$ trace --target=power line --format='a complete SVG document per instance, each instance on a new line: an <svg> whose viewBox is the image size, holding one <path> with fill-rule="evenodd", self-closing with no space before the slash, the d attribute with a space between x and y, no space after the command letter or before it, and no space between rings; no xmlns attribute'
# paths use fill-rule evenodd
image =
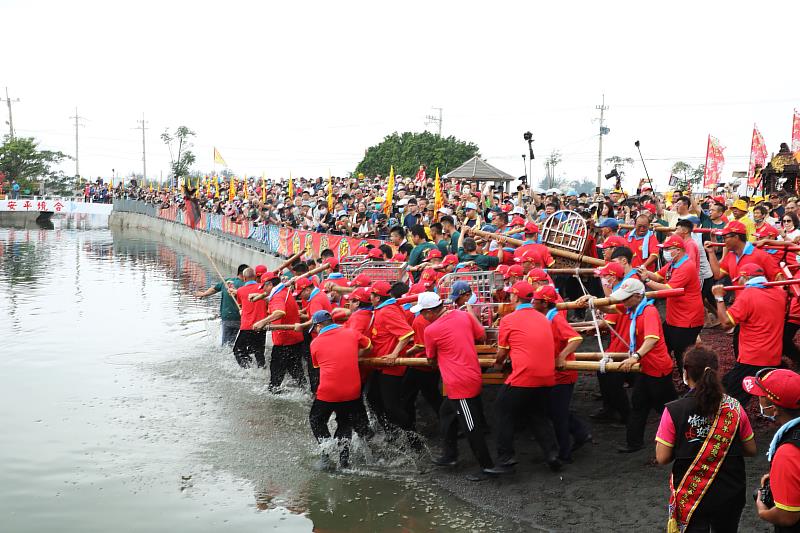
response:
<svg viewBox="0 0 800 533"><path fill-rule="evenodd" d="M610 109L604 103L604 95L603 93L601 105L595 107L600 111L599 124L599 147L598 152L597 175L597 184L598 190L602 185L602 144L603 136L607 134L610 130L604 126L604 111Z"/></svg>
<svg viewBox="0 0 800 533"><path fill-rule="evenodd" d="M143 183L146 183L147 179L146 166L146 135L145 137L146 125L147 123L144 118L144 112L142 115L142 119L136 122L140 125L135 129L141 129L142 133L142 153L143 175Z"/></svg>
<svg viewBox="0 0 800 533"><path fill-rule="evenodd" d="M438 134L441 138L442 130L442 118L443 108L439 107L433 107L431 108L438 111L438 118L434 115L426 115L425 118L426 120L425 125L434 124L434 123L438 124Z"/></svg>
<svg viewBox="0 0 800 533"><path fill-rule="evenodd" d="M0 98L0 102L4 101L7 103L9 120L8 120L10 139L14 139L14 132L12 110L12 102L15 103L21 102L19 98L14 99L10 98L8 93L8 89L9 88L5 87L6 99Z"/></svg>
<svg viewBox="0 0 800 533"><path fill-rule="evenodd" d="M84 117L79 116L77 106L75 109L75 115L68 118L74 119L75 137L75 177L79 179L80 178L79 165L79 127L84 126L79 123L79 120L84 119Z"/></svg>

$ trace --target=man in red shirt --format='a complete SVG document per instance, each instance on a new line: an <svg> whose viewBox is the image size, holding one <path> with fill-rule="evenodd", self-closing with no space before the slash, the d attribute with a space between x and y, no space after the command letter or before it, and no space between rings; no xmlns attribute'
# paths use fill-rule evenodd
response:
<svg viewBox="0 0 800 533"><path fill-rule="evenodd" d="M367 438L370 433L367 415L361 397L358 358L368 353L372 347L369 339L355 330L343 327L334 323L329 312L321 309L313 314L311 320L316 337L311 344L311 355L313 366L319 369L320 380L315 399L310 409L309 420L312 431L318 442L331 438L327 425L331 414L336 414L337 428L334 437L340 441L340 466L347 467L349 459L349 443L354 428L361 437Z"/></svg>
<svg viewBox="0 0 800 533"><path fill-rule="evenodd" d="M632 267L637 268L641 267L654 272L658 254L657 246L658 241L654 232L650 230L650 218L646 215L640 215L636 218L634 229L627 234L626 239L628 246L633 251L633 256Z"/></svg>
<svg viewBox="0 0 800 533"><path fill-rule="evenodd" d="M555 436L547 414L549 389L555 384L555 361L553 355L555 348L551 326L545 316L535 310L531 302L534 295L533 285L521 280L513 285L510 292L510 303L516 306L515 311L501 319L499 328L496 367L501 367L510 356L512 371L498 393L495 403L495 412L497 428L497 453L500 466L513 467L517 462L514 456L514 417L523 413L531 420L534 435L544 454L549 467L555 471L561 469Z"/></svg>
<svg viewBox="0 0 800 533"><path fill-rule="evenodd" d="M370 336L373 344L373 352L376 357L384 357L390 361L397 359L413 341L413 330L406 319L404 311L390 293L392 286L386 281L376 281L371 288L371 299L374 309L374 319ZM403 377L406 371L406 366L387 366L382 369L380 379L380 392L389 428L408 432L412 430L412 421L404 394Z"/></svg>
<svg viewBox="0 0 800 533"><path fill-rule="evenodd" d="M254 302L249 300L249 295L261 292L261 288L256 281L254 269L247 267L242 273L244 284L236 290L235 297L241 307L241 314L240 329L234 344L233 352L237 362L241 367L246 368L251 367L253 355L258 367L262 369L265 365L265 343L266 333L255 328L254 324L266 316L266 302L259 300Z"/></svg>
<svg viewBox="0 0 800 533"><path fill-rule="evenodd" d="M760 491L755 503L759 518L775 525L775 531L794 532L800 530L800 375L788 369L769 369L759 372L758 376L744 378L742 385L749 393L758 397L761 412L778 423L780 427L773 438L767 454L770 465L770 473L762 478L762 490L768 483L774 505L768 505L762 498L764 490Z"/></svg>
<svg viewBox="0 0 800 533"><path fill-rule="evenodd" d="M572 451L579 448L591 440L591 434L583 421L569 410L574 386L577 380L577 370L562 370L566 362L575 360L574 354L584 338L571 327L562 313L558 312L556 304L559 298L555 288L549 285L543 285L534 290L533 307L549 321L554 340L555 384L550 391L548 406L548 413L553 424L559 449L558 459L565 463L572 463Z"/></svg>
<svg viewBox="0 0 800 533"><path fill-rule="evenodd" d="M686 241L677 235L673 235L657 246L670 254L671 261L656 273L650 272L643 268L639 268L639 274L648 287L653 290L673 289L684 288L684 294L666 299L666 317L663 324L663 329L668 350L673 354L678 367L679 373L683 373L683 353L696 342L697 337L703 328L705 317L701 287L696 264L690 259L685 249Z"/></svg>
<svg viewBox="0 0 800 533"><path fill-rule="evenodd" d="M782 343L786 304L786 293L782 287L765 287L762 283L766 283L765 270L757 264L749 263L738 267L739 276L733 281L745 286L744 290L738 291L733 305L727 309L724 300L724 290L722 286L713 286L712 290L717 304L717 315L723 328L739 326L737 361L722 380L728 394L738 400L743 406L747 406L750 396L741 386L742 380L747 376L753 376L761 369L781 365Z"/></svg>
<svg viewBox="0 0 800 533"><path fill-rule="evenodd" d="M677 397L672 380L673 362L667 350L662 328L660 315L650 299L645 298L645 287L639 279L628 278L610 296L613 300L618 301L624 306L629 324L627 339L628 349L631 356L622 362L621 370L625 372L630 371L634 364L640 364L641 371L635 379L631 400L632 408L628 420L626 434L627 444L618 448L619 453L629 453L641 450L644 446L644 433L648 414L651 409L661 413L666 403L673 400Z"/></svg>
<svg viewBox="0 0 800 533"><path fill-rule="evenodd" d="M321 310L332 312L333 307L326 293L312 283L311 279L307 278L298 278L294 285L294 298L300 298L300 311L299 316L301 321L308 321L314 313ZM319 373L312 364L311 358L310 345L312 338L312 334L307 331L302 331L304 339L301 348L302 356L306 363L309 383L312 393L316 391L319 381Z"/></svg>
<svg viewBox="0 0 800 533"><path fill-rule="evenodd" d="M302 353L303 333L293 329L272 331L273 348L271 352L270 369L270 381L267 390L277 394L287 372L302 386L305 382L302 365ZM268 301L268 316L254 324L254 329L270 328L270 324L283 325L293 325L300 322L298 305L292 296L292 292L286 284L280 282L278 276L275 272L267 272L262 278L263 285Z"/></svg>
<svg viewBox="0 0 800 533"><path fill-rule="evenodd" d="M739 277L739 270L744 264L755 263L763 269L768 280L773 281L784 277L771 258L765 251L755 247L747 239L747 230L744 224L738 221L731 221L722 230L715 230L713 234L722 235L727 253L718 261L716 257L715 249L709 240L704 245L708 253L708 260L715 279L719 280L727 274L732 279Z"/></svg>
<svg viewBox="0 0 800 533"><path fill-rule="evenodd" d="M481 398L482 378L475 342L485 337L485 332L474 316L467 312L458 310L446 310L438 293L421 293L413 309L431 323L425 328L424 343L428 360L438 366L447 398L441 404L439 416L443 443L442 455L432 461L439 466L455 466L458 458L458 427L460 426L468 441L471 449L481 468L478 474L467 476L468 480L479 481L489 475L504 473L509 470L495 467L484 437L485 423Z"/></svg>

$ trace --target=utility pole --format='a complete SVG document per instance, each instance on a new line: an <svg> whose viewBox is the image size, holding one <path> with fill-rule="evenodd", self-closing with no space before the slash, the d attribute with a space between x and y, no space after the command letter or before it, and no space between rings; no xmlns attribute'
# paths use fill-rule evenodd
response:
<svg viewBox="0 0 800 533"><path fill-rule="evenodd" d="M75 175L76 179L80 179L79 164L79 127L83 126L78 122L85 117L79 116L77 106L75 109L75 115L68 118L74 119L75 135Z"/></svg>
<svg viewBox="0 0 800 533"><path fill-rule="evenodd" d="M146 141L145 132L147 123L144 117L144 112L142 115L142 119L136 122L140 125L135 129L141 129L142 133L142 151L143 173L143 184L146 183Z"/></svg>
<svg viewBox="0 0 800 533"><path fill-rule="evenodd" d="M433 107L434 110L438 110L438 117L434 115L425 115L426 123L425 121L426 126L434 123L438 124L438 136L442 137L441 136L442 130L442 116L443 108L439 107Z"/></svg>
<svg viewBox="0 0 800 533"><path fill-rule="evenodd" d="M599 148L598 153L597 176L597 187L599 191L602 184L602 142L603 136L609 133L610 129L604 126L604 111L610 109L604 103L604 95L603 93L601 105L595 107L600 111L599 124Z"/></svg>
<svg viewBox="0 0 800 533"><path fill-rule="evenodd" d="M10 98L8 92L7 86L5 89L6 99L0 98L0 101L6 101L8 108L8 117L9 115L8 123L9 127L10 139L14 139L14 132L12 110L12 102L16 103L21 102L19 98L14 99Z"/></svg>

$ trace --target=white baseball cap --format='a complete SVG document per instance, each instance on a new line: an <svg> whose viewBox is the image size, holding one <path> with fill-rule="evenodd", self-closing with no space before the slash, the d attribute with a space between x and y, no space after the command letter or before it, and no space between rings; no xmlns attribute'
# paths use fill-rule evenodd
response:
<svg viewBox="0 0 800 533"><path fill-rule="evenodd" d="M450 208L444 207L442 207L438 209L438 213L439 212L446 215L452 215L452 211Z"/></svg>
<svg viewBox="0 0 800 533"><path fill-rule="evenodd" d="M441 305L442 303L441 297L436 293L432 292L424 292L419 294L416 305L412 306L410 309L411 312L416 314L423 310L435 308Z"/></svg>
<svg viewBox="0 0 800 533"><path fill-rule="evenodd" d="M526 213L524 208L522 207L517 206L512 210L512 214L516 214L525 215Z"/></svg>
<svg viewBox="0 0 800 533"><path fill-rule="evenodd" d="M477 205L473 202L466 202L465 207L466 210L470 209L477 210Z"/></svg>
<svg viewBox="0 0 800 533"><path fill-rule="evenodd" d="M645 285L640 281L633 278L627 278L619 287L619 288L610 294L609 298L618 302L626 300L632 296L640 294L643 295L645 291Z"/></svg>

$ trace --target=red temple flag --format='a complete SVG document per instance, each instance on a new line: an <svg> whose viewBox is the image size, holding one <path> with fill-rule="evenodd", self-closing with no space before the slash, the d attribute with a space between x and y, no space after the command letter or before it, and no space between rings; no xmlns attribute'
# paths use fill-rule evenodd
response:
<svg viewBox="0 0 800 533"><path fill-rule="evenodd" d="M706 160L704 171L703 184L703 188L711 188L720 182L721 172L724 165L724 157L723 153L725 148L719 142L719 140L710 135L708 137Z"/></svg>
<svg viewBox="0 0 800 533"><path fill-rule="evenodd" d="M756 167L764 168L768 153L762 136L755 125L754 126L751 144L751 150L748 174L748 187L756 187Z"/></svg>
<svg viewBox="0 0 800 533"><path fill-rule="evenodd" d="M795 108L793 116L792 135L792 139L791 148L793 152L800 152L800 113Z"/></svg>

